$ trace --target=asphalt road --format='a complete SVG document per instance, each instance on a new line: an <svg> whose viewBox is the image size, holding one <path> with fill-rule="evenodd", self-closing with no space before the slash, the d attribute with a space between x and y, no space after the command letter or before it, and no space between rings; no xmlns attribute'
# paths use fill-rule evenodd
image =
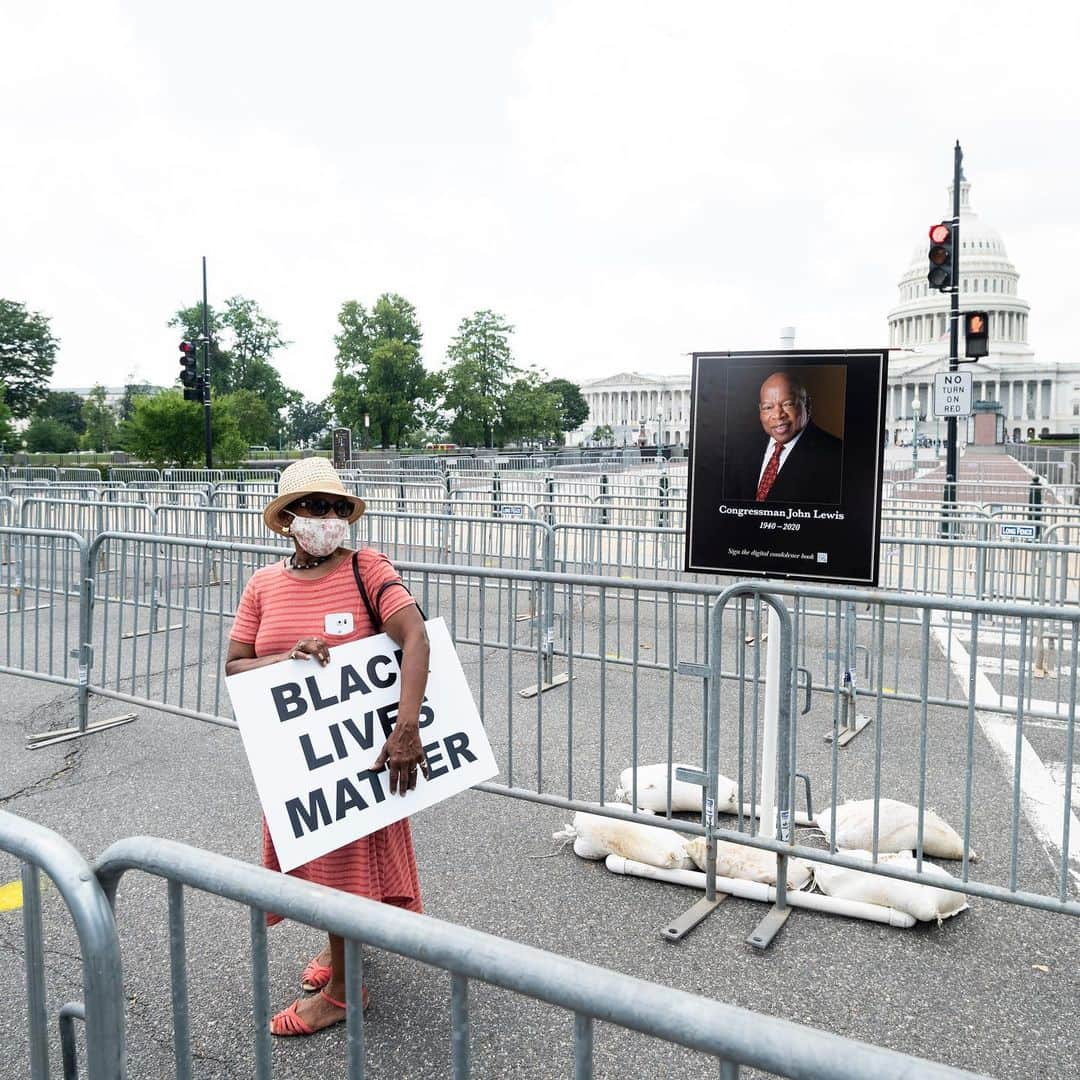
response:
<svg viewBox="0 0 1080 1080"><path fill-rule="evenodd" d="M897 929L798 911L764 955L744 944L765 908L730 898L679 946L664 944L657 929L697 897L678 887L614 875L551 844L551 835L569 816L564 812L488 794L469 793L413 818L425 907L432 915L660 983L996 1076L1071 1078L1080 1073L1080 939L1074 919L982 899L945 925ZM239 738L233 731L143 708L134 724L34 752L24 749L24 735L70 724L72 691L36 681L1 676L0 805L58 831L91 859L120 837L139 834L170 838L251 862L259 859L259 807ZM665 654L671 640L663 621L633 623L627 606L607 613L605 664L577 662L574 683L527 703L510 692L535 680L535 664L520 656L508 673L505 650L486 649L462 646L462 658L477 696L482 682L487 727L507 781L513 748L513 783L576 796L610 796L635 742L642 763L666 757L670 701L674 758L693 762L701 756L701 682L641 668L638 673L614 660ZM189 894L187 928L196 1076L251 1076L248 912L215 897ZM449 979L430 969L373 951L366 957L374 1003L367 1016L368 1064L372 1076L441 1077L449 1070ZM164 883L132 872L123 881L119 902L132 1078L169 1076L173 1064ZM547 1077L571 1072L572 1016L505 993L473 987L472 1045L475 1076ZM920 709L886 699L880 720L836 756L836 798L868 798L879 781L883 795L913 801L917 798ZM1003 884L1009 874L1010 779L995 752L976 732L973 762L973 878ZM598 1077L716 1076L714 1063L667 1045L600 1024L595 1045ZM962 816L966 718L953 709L927 710L927 802L958 827ZM26 1075L20 915L0 913L0 1030L5 1076ZM50 1011L82 995L76 946L60 897L49 889L45 901ZM137 669L138 692L177 694L179 682L193 692L200 664L208 678L220 663L212 648L165 651L142 640L147 665ZM832 697L818 693L812 712L798 721L798 765L811 775L818 805L832 798L834 754L821 737L833 722ZM318 933L287 922L270 933L271 985L275 1004L292 1001L303 964L320 946ZM275 1076L341 1075L345 1032L341 1028L310 1040L275 1040ZM1049 894L1057 889L1054 857L1021 815L1016 851L1021 887ZM908 691L919 686L918 631L910 627L888 648L888 687ZM732 685L722 695L722 757L737 772L737 693ZM683 611L674 638L682 656L690 658L699 633ZM1062 756L1062 728L1039 727L1040 753ZM931 694L943 692L951 673L938 655L927 672ZM809 651L822 679L826 644L821 626L809 631ZM597 612L586 607L573 628L596 642ZM127 709L118 703L95 698L92 713L102 719ZM0 854L0 885L18 877L16 860ZM495 611L517 610L508 597L489 597ZM601 684L605 702L603 740L599 728ZM129 656L123 653L116 676L125 678ZM573 704L572 760L569 754L571 692Z"/></svg>

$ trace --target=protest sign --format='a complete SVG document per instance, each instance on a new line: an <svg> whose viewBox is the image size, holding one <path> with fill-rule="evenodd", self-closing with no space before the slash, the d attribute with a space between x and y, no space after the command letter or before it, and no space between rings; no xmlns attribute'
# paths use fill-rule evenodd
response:
<svg viewBox="0 0 1080 1080"><path fill-rule="evenodd" d="M431 648L426 694L420 717L420 735L428 765L428 778L418 775L416 788L403 796L389 793L389 773L370 771L396 721L400 692L400 649L386 633L330 648L330 663L325 668L310 660L289 660L228 677L226 683L266 820L282 870L290 870L495 776L498 769L445 621L442 617L426 622Z"/></svg>

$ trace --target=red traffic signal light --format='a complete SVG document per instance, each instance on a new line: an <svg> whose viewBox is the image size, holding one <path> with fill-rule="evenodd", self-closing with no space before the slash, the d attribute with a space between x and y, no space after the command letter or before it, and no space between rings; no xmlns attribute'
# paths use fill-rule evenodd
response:
<svg viewBox="0 0 1080 1080"><path fill-rule="evenodd" d="M955 230L949 222L942 222L929 228L930 245L928 256L929 268L927 278L930 287L943 291L947 291L955 287Z"/></svg>
<svg viewBox="0 0 1080 1080"><path fill-rule="evenodd" d="M179 378L184 388L184 399L197 401L202 399L200 380L197 373L196 348L194 343L187 341L182 341L179 346L181 357L180 361L181 369Z"/></svg>

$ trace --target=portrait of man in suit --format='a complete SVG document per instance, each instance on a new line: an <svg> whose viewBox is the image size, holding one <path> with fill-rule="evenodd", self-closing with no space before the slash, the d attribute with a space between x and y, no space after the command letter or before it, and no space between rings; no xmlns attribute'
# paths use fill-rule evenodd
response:
<svg viewBox="0 0 1080 1080"><path fill-rule="evenodd" d="M842 498L843 441L814 423L811 398L804 384L789 372L775 371L761 383L757 402L758 418L765 437L755 441L742 453L728 454L725 470L725 496L730 499L761 502L838 504Z"/></svg>

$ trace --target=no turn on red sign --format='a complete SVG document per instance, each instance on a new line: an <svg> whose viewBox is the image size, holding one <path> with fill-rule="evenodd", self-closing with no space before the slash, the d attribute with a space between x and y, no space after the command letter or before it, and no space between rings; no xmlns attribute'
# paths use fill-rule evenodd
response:
<svg viewBox="0 0 1080 1080"><path fill-rule="evenodd" d="M971 415L972 393L972 375L967 372L946 372L935 374L933 409L934 415L938 417L965 417Z"/></svg>

